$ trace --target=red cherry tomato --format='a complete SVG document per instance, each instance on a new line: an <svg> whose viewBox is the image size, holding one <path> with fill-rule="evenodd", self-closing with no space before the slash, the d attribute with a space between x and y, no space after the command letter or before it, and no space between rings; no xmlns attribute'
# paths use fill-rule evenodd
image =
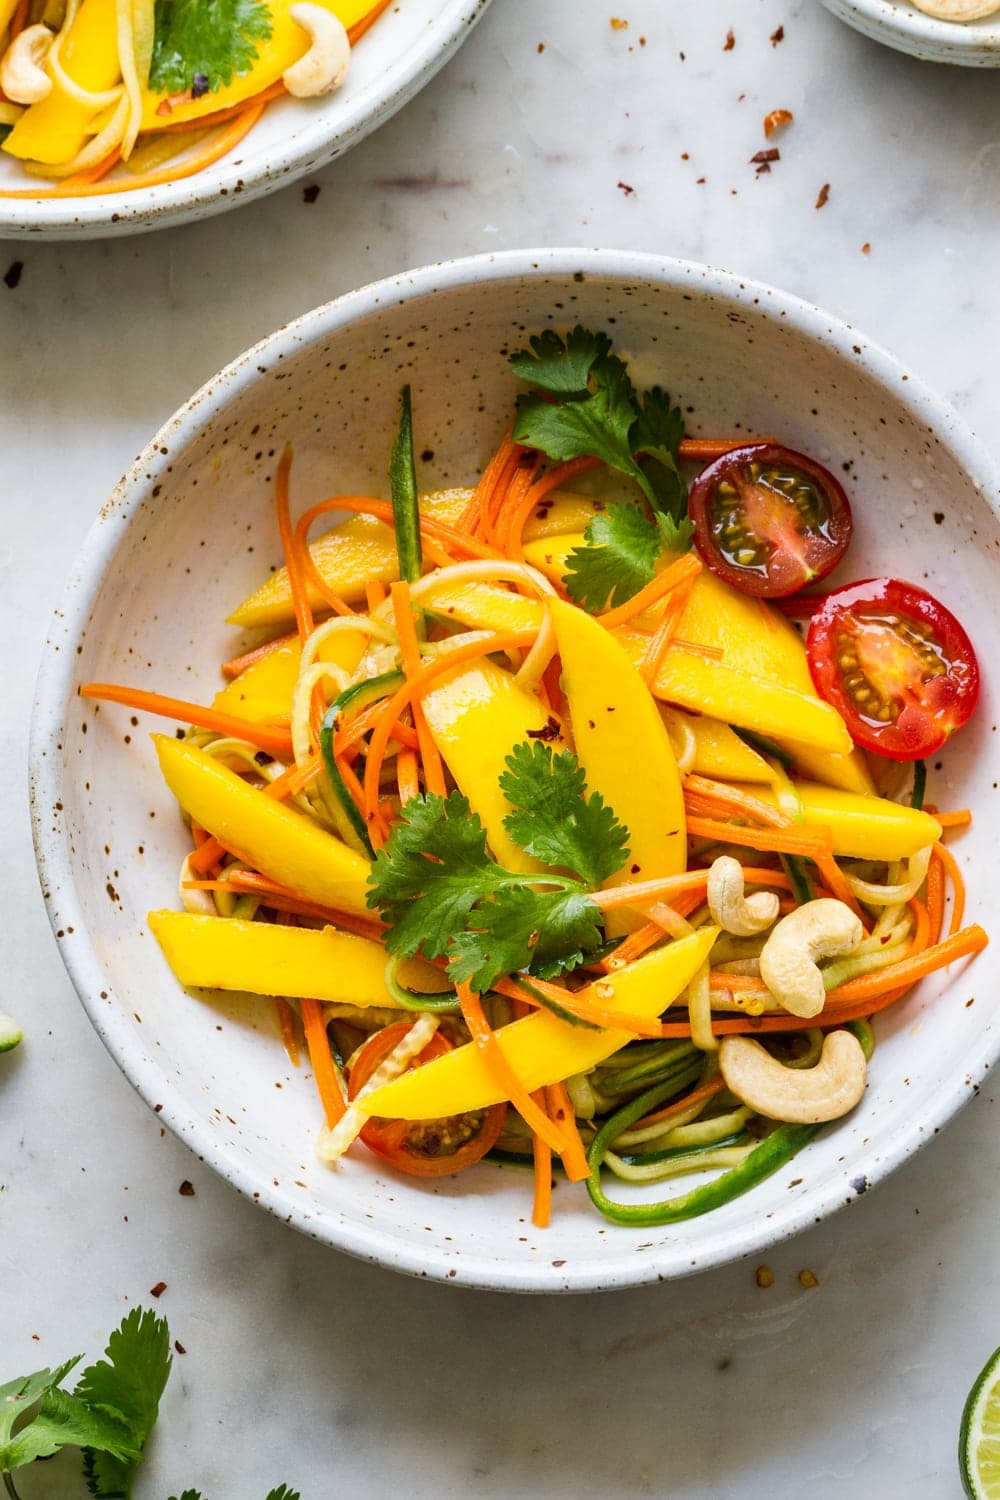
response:
<svg viewBox="0 0 1000 1500"><path fill-rule="evenodd" d="M375 1153L395 1168L411 1175L436 1177L454 1173L477 1162L493 1147L502 1129L508 1106L503 1103L486 1109L425 1121L416 1121L371 1117L361 1131L361 1140ZM348 1096L353 1101L384 1059L399 1043L410 1028L411 1020L392 1024L371 1036L357 1054L350 1070ZM453 1050L451 1042L439 1030L409 1067L420 1066Z"/></svg>
<svg viewBox="0 0 1000 1500"><path fill-rule="evenodd" d="M807 639L808 664L818 693L840 711L855 743L876 753L903 761L916 760L935 753L971 716L979 695L979 670L973 647L958 620L924 589L894 579L880 578L852 584L827 595L813 616Z"/></svg>
<svg viewBox="0 0 1000 1500"><path fill-rule="evenodd" d="M777 445L757 444L735 449L708 465L691 484L689 504L696 548L707 566L739 591L761 597L782 597L826 576L842 558L852 535L851 509L845 491L832 474L806 456Z"/></svg>

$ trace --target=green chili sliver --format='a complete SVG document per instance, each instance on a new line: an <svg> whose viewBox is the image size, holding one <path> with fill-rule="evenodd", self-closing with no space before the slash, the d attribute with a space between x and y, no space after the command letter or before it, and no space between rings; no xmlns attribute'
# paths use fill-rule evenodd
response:
<svg viewBox="0 0 1000 1500"><path fill-rule="evenodd" d="M353 706L363 707L368 702L387 695L404 682L403 673L389 672L350 686L334 699L323 718L319 736L320 748L325 770L333 792L341 806L346 817L369 857L373 857L373 850L365 821L357 807L337 767L334 749L334 738L340 719L346 710Z"/></svg>
<svg viewBox="0 0 1000 1500"><path fill-rule="evenodd" d="M445 1013L457 1012L460 1008L457 995L453 989L439 992L422 993L409 990L399 980L398 973L401 966L406 960L398 956L393 956L388 960L385 970L385 985L388 992L394 998L401 1009L418 1012Z"/></svg>
<svg viewBox="0 0 1000 1500"><path fill-rule="evenodd" d="M918 759L913 763L913 783L910 802L913 809L922 811L924 806L926 791L927 770L925 761Z"/></svg>
<svg viewBox="0 0 1000 1500"><path fill-rule="evenodd" d="M418 496L414 456L411 399L410 386L406 385L401 389L399 426L392 446L389 467L390 490L395 524L395 538L401 578L410 583L420 578L423 568Z"/></svg>
<svg viewBox="0 0 1000 1500"><path fill-rule="evenodd" d="M810 1141L821 1127L817 1125L780 1125L754 1148L743 1162L727 1171L713 1181L684 1194L656 1203L622 1204L608 1198L602 1188L600 1174L604 1153L612 1147L616 1137L670 1097L671 1085L660 1084L644 1092L605 1121L588 1150L590 1173L587 1185L589 1195L596 1208L612 1222L629 1227L646 1228L676 1223L709 1212L734 1200L779 1169Z"/></svg>
<svg viewBox="0 0 1000 1500"><path fill-rule="evenodd" d="M779 858L783 868L790 880L796 901L800 904L806 904L816 898L811 880L807 870L805 861L799 856L788 854L780 854Z"/></svg>
<svg viewBox="0 0 1000 1500"><path fill-rule="evenodd" d="M773 741L756 733L741 727L732 726L736 735L750 747L766 757L770 757L776 760L787 769L793 767L795 763L794 758L791 754Z"/></svg>
<svg viewBox="0 0 1000 1500"><path fill-rule="evenodd" d="M539 1004L567 1024L594 1030L602 1030L600 1026L573 1013L539 989L522 973L518 973L515 977L517 984L533 997Z"/></svg>
<svg viewBox="0 0 1000 1500"><path fill-rule="evenodd" d="M708 1151L746 1143L750 1139L745 1131L738 1131L705 1144L676 1147L649 1153L615 1153L626 1166L643 1166L704 1153Z"/></svg>

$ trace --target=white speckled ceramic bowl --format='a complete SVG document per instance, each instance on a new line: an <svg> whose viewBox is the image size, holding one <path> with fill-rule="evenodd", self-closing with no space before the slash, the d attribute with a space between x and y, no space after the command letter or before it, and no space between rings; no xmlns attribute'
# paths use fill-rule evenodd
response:
<svg viewBox="0 0 1000 1500"><path fill-rule="evenodd" d="M139 232L203 218L265 195L323 166L355 145L410 100L455 52L488 5L490 0L402 0L389 8L357 45L346 84L327 99L301 102L288 98L273 102L243 141L222 160L191 178L134 192L59 199L0 198L0 238L35 238L73 239ZM16 163L0 151L0 189L19 189L31 183Z"/></svg>
<svg viewBox="0 0 1000 1500"><path fill-rule="evenodd" d="M821 0L827 9L846 23L870 38L922 60L978 68L1000 68L1000 9L996 14L969 22L944 21L926 14L904 0Z"/></svg>
<svg viewBox="0 0 1000 1500"><path fill-rule="evenodd" d="M173 904L186 834L155 765L146 731L161 725L76 699L83 680L117 680L204 700L218 687L218 662L243 646L222 618L280 558L271 509L275 454L288 438L296 445L295 504L355 487L382 489L401 382L412 383L422 484L471 483L509 420L515 388L504 357L534 330L580 322L609 330L642 383L660 381L682 400L692 432L770 432L846 472L858 524L848 577L894 572L938 592L969 625L987 671L984 704L931 781L937 802L977 808L976 828L961 838L961 858L972 874L994 864L997 810L992 666L1000 639L996 577L1000 540L996 476L985 453L950 408L855 331L790 296L709 268L625 253L551 250L456 261L375 284L310 313L245 354L191 399L133 464L93 529L53 623L40 674L32 747L34 826L42 887L64 959L93 1024L132 1083L190 1147L255 1202L323 1242L410 1273L482 1287L538 1291L621 1287L678 1276L756 1252L846 1204L911 1154L969 1098L1000 1047L999 943L966 968L931 981L878 1023L879 1045L864 1103L757 1190L720 1211L674 1228L636 1231L610 1226L591 1209L583 1187L557 1187L552 1227L541 1233L530 1226L530 1174L489 1164L431 1185L393 1176L362 1152L329 1174L312 1159L319 1114L310 1077L287 1066L268 1001L194 999L178 988L145 924L148 909ZM970 919L990 923L982 879L971 881Z"/></svg>

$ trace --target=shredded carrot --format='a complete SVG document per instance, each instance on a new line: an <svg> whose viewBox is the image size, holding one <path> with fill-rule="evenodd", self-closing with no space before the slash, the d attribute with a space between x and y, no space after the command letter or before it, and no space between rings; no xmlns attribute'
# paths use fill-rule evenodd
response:
<svg viewBox="0 0 1000 1500"><path fill-rule="evenodd" d="M192 176L219 160L238 145L258 121L266 105L245 105L220 134L172 165L145 173L136 174L127 180L93 183L72 188L64 183L50 188L16 189L0 189L0 198L48 199L70 197L83 197L119 194L172 183Z"/></svg>
<svg viewBox="0 0 1000 1500"><path fill-rule="evenodd" d="M647 585L625 603L598 616L600 623L610 630L633 619L682 584L697 576L703 567L699 559L694 553L689 552L672 562Z"/></svg>
<svg viewBox="0 0 1000 1500"><path fill-rule="evenodd" d="M722 822L690 815L687 819L687 829L690 836L761 850L802 855L807 858L819 859L831 853L829 843L822 838L820 830L798 833L792 829L770 828L751 828L733 823Z"/></svg>
<svg viewBox="0 0 1000 1500"><path fill-rule="evenodd" d="M367 610L371 615L387 597L387 591L384 584L379 580L371 580L366 583L365 588Z"/></svg>
<svg viewBox="0 0 1000 1500"><path fill-rule="evenodd" d="M303 998L300 1003L303 1023L307 1046L316 1084L325 1113L327 1125L332 1128L343 1115L346 1107L329 1045L322 1004L314 998Z"/></svg>
<svg viewBox="0 0 1000 1500"><path fill-rule="evenodd" d="M945 888L945 870L941 861L935 859L932 854L926 881L926 901L931 933L930 942L935 943L940 939L944 918Z"/></svg>
<svg viewBox="0 0 1000 1500"><path fill-rule="evenodd" d="M224 857L227 851L218 839L212 836L206 836L199 844L195 851L188 857L188 869L198 874L205 874L215 869Z"/></svg>
<svg viewBox="0 0 1000 1500"><path fill-rule="evenodd" d="M563 1165L569 1181L584 1181L590 1173L586 1153L576 1122L575 1113L563 1081L546 1086L545 1091L547 1112L556 1125L563 1130L568 1145L562 1154Z"/></svg>
<svg viewBox="0 0 1000 1500"><path fill-rule="evenodd" d="M397 784L401 802L404 806L419 794L418 759L414 751L404 747L399 753L396 760Z"/></svg>
<svg viewBox="0 0 1000 1500"><path fill-rule="evenodd" d="M962 828L972 825L972 810L962 809L951 811L933 811L932 815L943 829Z"/></svg>
<svg viewBox="0 0 1000 1500"><path fill-rule="evenodd" d="M369 746L364 779L364 815L370 824L376 808L382 764L394 723L403 709L418 699L437 678L472 660L501 651L526 647L534 643L536 632L501 632L453 651L421 668L419 672L407 680L385 704L383 715L374 730Z"/></svg>
<svg viewBox="0 0 1000 1500"><path fill-rule="evenodd" d="M514 446L509 431L487 464L471 497L456 524L456 530L471 536L477 530L484 507L505 466L510 451Z"/></svg>
<svg viewBox="0 0 1000 1500"><path fill-rule="evenodd" d="M937 862L947 873L953 887L953 901L949 933L952 937L960 930L964 914L966 897L965 883L958 865L953 856L943 843L937 842L932 852L932 862Z"/></svg>
<svg viewBox="0 0 1000 1500"><path fill-rule="evenodd" d="M294 1012L288 1001L283 997L276 997L276 1009L279 1027L284 1047L290 1062L297 1069L300 1065L300 1059Z"/></svg>
<svg viewBox="0 0 1000 1500"><path fill-rule="evenodd" d="M151 127L143 133L160 135L178 132L186 132L196 129L212 129L228 122L240 114L249 106L266 104L287 93L284 83L280 80L246 99L232 106L195 118L190 118L180 121L171 121L168 116L163 117L166 123L157 123L155 127Z"/></svg>
<svg viewBox="0 0 1000 1500"><path fill-rule="evenodd" d="M286 887L255 871L240 869L230 869L224 882L198 882L198 888L236 890L260 896L262 904L290 913L326 922L336 927L376 941L381 939L384 929L382 924L373 917L369 919L312 902Z"/></svg>
<svg viewBox="0 0 1000 1500"><path fill-rule="evenodd" d="M223 663L221 667L222 674L229 679L234 679L257 662L284 646L298 639L297 633L288 633L275 638Z"/></svg>
<svg viewBox="0 0 1000 1500"><path fill-rule="evenodd" d="M290 515L289 478L293 454L291 445L286 443L278 464L275 481L275 498L278 526L299 637L303 643L312 632L314 625L313 614L300 568L300 560Z"/></svg>
<svg viewBox="0 0 1000 1500"><path fill-rule="evenodd" d="M105 157L95 164L63 180L62 186L76 188L86 186L92 183L98 182L105 178L121 160L120 148L116 145Z"/></svg>
<svg viewBox="0 0 1000 1500"><path fill-rule="evenodd" d="M502 553L503 547L498 527L509 497L513 492L515 504L530 482L540 462L540 455L514 444L495 484L484 505L479 525L479 534L485 541L494 546Z"/></svg>
<svg viewBox="0 0 1000 1500"><path fill-rule="evenodd" d="M535 989L575 1017L601 1029L621 1031L653 1039L660 1035L659 1023L655 1018L609 1010L585 999L582 992L572 992L552 983L532 977L531 984ZM498 979L494 986L498 993L523 1001L536 1010L542 1002L513 979Z"/></svg>
<svg viewBox="0 0 1000 1500"><path fill-rule="evenodd" d="M650 689L657 679L667 652L674 640L676 631L688 602L694 582L692 578L688 583L677 586L672 595L657 630L650 639L639 665L639 670L643 680Z"/></svg>
<svg viewBox="0 0 1000 1500"><path fill-rule="evenodd" d="M9 24L9 41L13 41L27 25L30 8L30 0L19 0Z"/></svg>
<svg viewBox="0 0 1000 1500"><path fill-rule="evenodd" d="M402 580L391 584L390 594L399 644L401 661L407 680L412 681L420 676L421 660L410 596L409 582ZM426 790L444 797L446 789L441 757L424 715L422 704L418 701L412 701L410 707L416 731Z"/></svg>
<svg viewBox="0 0 1000 1500"><path fill-rule="evenodd" d="M765 443L774 444L779 440L773 437L756 437L749 436L738 439L716 439L685 437L680 440L678 455L682 461L699 461L705 463L711 462L731 452L748 446Z"/></svg>
<svg viewBox="0 0 1000 1500"><path fill-rule="evenodd" d="M455 528L421 513L419 520L422 546L428 560L444 567L454 561L452 552L459 552L471 557L490 560L502 559L502 554L497 549L462 533ZM304 543L308 531L320 515L341 511L357 514L369 514L391 526L395 525L391 503L370 497L342 495L331 497L314 504L303 513L297 524L297 533Z"/></svg>
<svg viewBox="0 0 1000 1500"><path fill-rule="evenodd" d="M358 42L388 7L392 0L377 0L370 11L358 21L348 28L347 34L352 47Z"/></svg>
<svg viewBox="0 0 1000 1500"><path fill-rule="evenodd" d="M185 723L223 735L245 739L279 759L286 760L292 757L291 733L285 728L249 720L155 692L112 684L96 682L81 685L79 695L84 698L112 702Z"/></svg>
<svg viewBox="0 0 1000 1500"><path fill-rule="evenodd" d="M717 1074L707 1082L695 1088L680 1098L673 1100L666 1106L640 1119L630 1129L637 1130L668 1121L672 1117L687 1110L691 1106L697 1103L706 1102L726 1087L724 1078Z"/></svg>
<svg viewBox="0 0 1000 1500"><path fill-rule="evenodd" d="M524 1121L552 1150L561 1155L567 1147L563 1134L535 1102L510 1066L484 1013L480 998L467 984L458 984L457 989L461 1011L475 1045L479 1048L497 1086L504 1098L509 1099Z"/></svg>
<svg viewBox="0 0 1000 1500"><path fill-rule="evenodd" d="M534 1194L533 1198L532 1223L539 1228L547 1228L551 1218L552 1184L552 1147L536 1131L532 1136ZM532 1093L530 1097L534 1105L546 1115L546 1091L542 1089Z"/></svg>
<svg viewBox="0 0 1000 1500"><path fill-rule="evenodd" d="M592 893L591 899L605 911L621 906L644 905L652 901L665 900L673 904L676 896L693 892L701 899L707 887L708 869L692 869L680 874L649 881L627 883ZM772 886L778 889L792 890L792 882L784 872L770 869L745 866L743 871L745 883Z"/></svg>
<svg viewBox="0 0 1000 1500"><path fill-rule="evenodd" d="M506 555L516 561L524 561L523 538L524 528L538 507L550 493L568 483L575 477L600 465L600 460L588 457L581 457L557 465L536 479L516 503L509 506L502 535Z"/></svg>

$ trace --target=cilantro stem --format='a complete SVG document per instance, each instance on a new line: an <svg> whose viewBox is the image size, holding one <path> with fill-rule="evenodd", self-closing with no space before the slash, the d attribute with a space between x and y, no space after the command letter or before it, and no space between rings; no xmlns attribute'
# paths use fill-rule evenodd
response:
<svg viewBox="0 0 1000 1500"><path fill-rule="evenodd" d="M14 1484L13 1477L9 1471L3 1471L4 1486L11 1500L22 1500Z"/></svg>

